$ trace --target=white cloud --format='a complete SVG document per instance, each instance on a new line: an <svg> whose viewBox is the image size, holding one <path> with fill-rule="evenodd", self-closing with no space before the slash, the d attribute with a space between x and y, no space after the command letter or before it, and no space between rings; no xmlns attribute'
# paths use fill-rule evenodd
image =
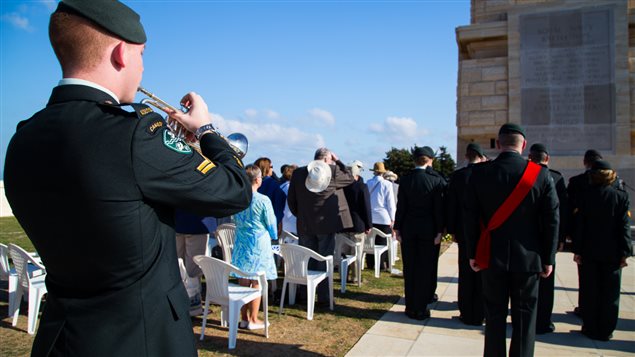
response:
<svg viewBox="0 0 635 357"><path fill-rule="evenodd" d="M417 123L414 119L407 117L387 117L383 123L371 123L369 126L369 130L374 133L384 136L391 140L397 140L401 141L408 140L412 140L429 134L428 129L419 128Z"/></svg>
<svg viewBox="0 0 635 357"><path fill-rule="evenodd" d="M265 116L270 119L279 119L280 117L279 113L278 113L274 111L269 109L265 109L264 112Z"/></svg>
<svg viewBox="0 0 635 357"><path fill-rule="evenodd" d="M17 13L13 12L14 13L9 13L1 15L1 20L9 23L15 27L27 31L34 31L30 24L29 19Z"/></svg>
<svg viewBox="0 0 635 357"><path fill-rule="evenodd" d="M250 109L252 108L244 110L244 114L249 118L253 118L257 116L258 115L258 111L255 109Z"/></svg>
<svg viewBox="0 0 635 357"><path fill-rule="evenodd" d="M220 132L225 135L235 132L241 132L248 138L250 145L258 146L270 149L283 148L291 147L295 149L301 149L310 148L311 150L324 145L324 140L321 135L312 133L305 132L295 127L288 127L282 126L276 123L269 123L261 122L257 123L251 122L242 122L237 120L227 119L217 114L212 114L213 122Z"/></svg>
<svg viewBox="0 0 635 357"><path fill-rule="evenodd" d="M329 112L323 109L318 108L314 108L308 111L311 117L316 120L320 121L320 123L325 124L329 126L333 126L335 123L335 118L332 113Z"/></svg>

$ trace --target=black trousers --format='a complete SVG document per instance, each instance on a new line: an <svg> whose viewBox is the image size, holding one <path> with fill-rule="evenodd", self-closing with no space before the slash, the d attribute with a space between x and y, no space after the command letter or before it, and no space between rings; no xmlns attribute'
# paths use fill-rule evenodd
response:
<svg viewBox="0 0 635 357"><path fill-rule="evenodd" d="M413 236L402 235L402 243L401 241L402 252L403 270L406 310L413 313L423 313L427 311L427 306L431 299L434 292L432 289L433 283L433 279L436 283L436 273L434 269L435 261L435 254L438 258L438 249L434 244L433 239L417 239Z"/></svg>
<svg viewBox="0 0 635 357"><path fill-rule="evenodd" d="M386 234L392 234L392 230L390 225L377 224L373 224L373 227L378 229L382 232ZM381 269L390 269L389 264L388 253L384 253L381 257L381 263L380 265ZM375 256L368 254L366 257L366 267L369 269L374 269ZM375 240L375 244L380 245L384 245L388 244L387 239L382 237L377 236Z"/></svg>
<svg viewBox="0 0 635 357"><path fill-rule="evenodd" d="M458 303L461 319L464 323L471 324L482 324L484 317L484 308L481 276L480 272L474 272L469 265L469 259L464 244L459 244L458 247L459 254L458 261L459 272L458 285Z"/></svg>
<svg viewBox="0 0 635 357"><path fill-rule="evenodd" d="M554 301L555 278L556 268L555 263L553 266L553 270L549 277L539 279L539 288L537 312L536 327L537 331L546 330L550 328L552 324L551 320Z"/></svg>
<svg viewBox="0 0 635 357"><path fill-rule="evenodd" d="M538 273L514 273L494 270L490 268L481 272L486 322L484 356L489 357L506 356L506 321L508 313L508 304L511 298L512 333L511 344L509 352L509 357L523 356L530 357L534 355L536 313L538 293Z"/></svg>
<svg viewBox="0 0 635 357"><path fill-rule="evenodd" d="M333 255L335 247L335 233L331 234L299 234L299 245L306 247L313 250L319 254L324 256ZM325 279L319 283L316 290L317 292L317 302L329 302L329 296L328 279ZM308 270L326 271L326 262L319 262L313 259L310 259L308 265ZM299 296L303 296L303 294L298 294Z"/></svg>
<svg viewBox="0 0 635 357"><path fill-rule="evenodd" d="M583 264L579 265L582 275L581 283L582 291L580 301L584 308L582 311L583 327L587 334L602 339L607 338L615 329L618 321L621 280L621 270L619 265L587 260L582 259Z"/></svg>

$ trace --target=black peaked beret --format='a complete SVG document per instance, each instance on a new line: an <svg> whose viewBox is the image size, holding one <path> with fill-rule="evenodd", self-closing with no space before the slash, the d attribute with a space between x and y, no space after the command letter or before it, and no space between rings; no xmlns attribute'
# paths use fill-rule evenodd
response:
<svg viewBox="0 0 635 357"><path fill-rule="evenodd" d="M484 157L485 157L485 155L480 145L476 143L472 142L470 142L467 146L466 151L471 151L469 150L476 152L479 156Z"/></svg>
<svg viewBox="0 0 635 357"><path fill-rule="evenodd" d="M520 125L513 123L507 123L503 125L502 125L499 131L499 135L502 134L521 134L525 139L526 135L524 130Z"/></svg>
<svg viewBox="0 0 635 357"><path fill-rule="evenodd" d="M138 44L142 44L146 42L147 38L143 27L140 21L140 16L133 10L121 2L114 0L63 0L58 5L56 12L70 12L75 13L87 19L126 41Z"/></svg>
<svg viewBox="0 0 635 357"><path fill-rule="evenodd" d="M534 143L530 148L530 152L543 152L549 155L549 153L545 145L540 143Z"/></svg>
<svg viewBox="0 0 635 357"><path fill-rule="evenodd" d="M416 158L417 157L426 156L432 158L436 157L435 156L433 149L428 146L423 146L425 147L416 147L412 155Z"/></svg>
<svg viewBox="0 0 635 357"><path fill-rule="evenodd" d="M604 160L596 160L592 165L592 170L612 170L612 168L609 162Z"/></svg>

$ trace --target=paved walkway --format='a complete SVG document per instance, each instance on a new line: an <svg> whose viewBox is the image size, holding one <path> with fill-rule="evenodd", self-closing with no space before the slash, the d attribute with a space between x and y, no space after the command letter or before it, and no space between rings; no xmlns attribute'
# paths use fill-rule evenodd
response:
<svg viewBox="0 0 635 357"><path fill-rule="evenodd" d="M456 304L458 271L457 264L457 247L454 243L439 259L439 282L437 291L440 300L431 306L432 317L424 321L418 321L407 318L404 313L404 303L402 299L371 328L349 352L346 356L481 356L484 342L483 328L463 325L458 318L458 309ZM556 326L555 333L537 336L535 356L635 356L635 258L629 258L627 267L622 271L622 288L618 326L611 341L605 342L590 340L580 333L581 319L571 312L577 303L577 269L570 253L557 253L557 264L555 299L552 319ZM509 347L511 327L508 323L507 343Z"/></svg>

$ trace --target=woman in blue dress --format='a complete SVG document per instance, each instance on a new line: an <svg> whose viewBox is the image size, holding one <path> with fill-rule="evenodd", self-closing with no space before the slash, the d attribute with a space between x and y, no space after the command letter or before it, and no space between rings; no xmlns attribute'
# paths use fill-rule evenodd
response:
<svg viewBox="0 0 635 357"><path fill-rule="evenodd" d="M232 258L232 264L241 270L249 274L254 274L253 279L239 277L240 286L248 286L254 288L260 288L256 276L257 272L265 272L267 280L277 279L277 272L271 247L271 239L277 239L277 226L276 219L271 202L268 197L257 192L262 183L262 172L256 165L248 165L245 169L248 177L252 184L253 196L251 205L245 210L233 216L236 226L236 238ZM252 330L264 328L264 323L257 318L261 299L258 298L243 306L241 310L241 318L240 327Z"/></svg>

